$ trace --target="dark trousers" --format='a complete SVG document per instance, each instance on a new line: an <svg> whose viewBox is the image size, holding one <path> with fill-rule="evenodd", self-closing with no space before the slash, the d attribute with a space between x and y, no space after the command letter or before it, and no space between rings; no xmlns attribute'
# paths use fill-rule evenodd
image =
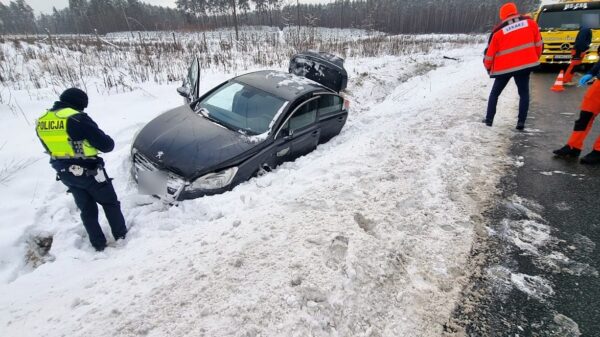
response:
<svg viewBox="0 0 600 337"><path fill-rule="evenodd" d="M530 70L504 75L496 76L489 98L486 118L486 122L492 124L495 116L498 98L509 82L512 77L517 85L519 96L520 96L518 122L520 124L524 124L527 118L529 103L529 86Z"/></svg>
<svg viewBox="0 0 600 337"><path fill-rule="evenodd" d="M102 183L97 182L94 177L84 175L80 176L76 176L68 172L61 172L59 175L60 179L68 188L81 212L81 218L92 245L97 250L103 250L106 246L106 239L98 221L98 203L102 206L111 229L114 239L120 239L125 237L127 233L125 222L115 190L110 180Z"/></svg>

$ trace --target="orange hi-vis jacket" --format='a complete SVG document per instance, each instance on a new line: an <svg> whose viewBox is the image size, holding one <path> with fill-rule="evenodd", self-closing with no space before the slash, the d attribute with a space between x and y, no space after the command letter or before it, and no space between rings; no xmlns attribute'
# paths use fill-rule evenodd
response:
<svg viewBox="0 0 600 337"><path fill-rule="evenodd" d="M542 53L543 43L537 23L529 17L520 15L513 15L506 19L494 29L485 52L484 65L491 77L507 74L521 70L532 68L539 65L539 59Z"/></svg>

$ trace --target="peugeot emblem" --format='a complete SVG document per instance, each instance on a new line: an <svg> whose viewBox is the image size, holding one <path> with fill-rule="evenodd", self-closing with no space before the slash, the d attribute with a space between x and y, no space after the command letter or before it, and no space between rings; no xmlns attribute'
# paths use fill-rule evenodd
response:
<svg viewBox="0 0 600 337"><path fill-rule="evenodd" d="M157 160L161 160L161 159L164 154L164 152L162 151L158 151L156 157L157 158L159 159Z"/></svg>
<svg viewBox="0 0 600 337"><path fill-rule="evenodd" d="M567 51L571 49L571 47L570 43L563 43L562 45L561 43L560 49L563 51Z"/></svg>

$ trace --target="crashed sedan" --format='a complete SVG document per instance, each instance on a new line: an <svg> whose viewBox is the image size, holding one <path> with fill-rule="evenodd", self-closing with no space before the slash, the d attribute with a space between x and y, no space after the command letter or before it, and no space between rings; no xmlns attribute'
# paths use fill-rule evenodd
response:
<svg viewBox="0 0 600 337"><path fill-rule="evenodd" d="M308 52L294 55L290 62L289 73L278 71L259 71L232 78L199 97L199 64L197 59L193 62L183 86L178 89L179 94L185 97L186 104L162 114L144 126L135 138L131 149L132 175L142 193L154 195L166 200L174 201L194 198L224 192L260 173L268 171L283 162L293 160L312 151L320 144L339 134L348 117L348 103L339 92L346 88L347 76L342 59L330 54L314 52Z"/></svg>

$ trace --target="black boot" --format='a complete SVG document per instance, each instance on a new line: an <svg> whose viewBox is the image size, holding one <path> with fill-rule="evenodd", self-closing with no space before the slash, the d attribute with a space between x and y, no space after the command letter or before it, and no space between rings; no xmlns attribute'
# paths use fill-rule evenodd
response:
<svg viewBox="0 0 600 337"><path fill-rule="evenodd" d="M559 157L570 158L576 158L580 156L581 150L573 148L568 145L566 145L560 149L553 151L554 154Z"/></svg>
<svg viewBox="0 0 600 337"><path fill-rule="evenodd" d="M492 121L488 121L488 120L484 118L482 121L486 126L491 127L493 122Z"/></svg>
<svg viewBox="0 0 600 337"><path fill-rule="evenodd" d="M600 151L593 150L593 151L588 154L582 158L580 159L580 163L585 164L595 165L600 164Z"/></svg>
<svg viewBox="0 0 600 337"><path fill-rule="evenodd" d="M525 122L518 122L516 127L516 131L517 130L521 131L524 130L525 126Z"/></svg>

